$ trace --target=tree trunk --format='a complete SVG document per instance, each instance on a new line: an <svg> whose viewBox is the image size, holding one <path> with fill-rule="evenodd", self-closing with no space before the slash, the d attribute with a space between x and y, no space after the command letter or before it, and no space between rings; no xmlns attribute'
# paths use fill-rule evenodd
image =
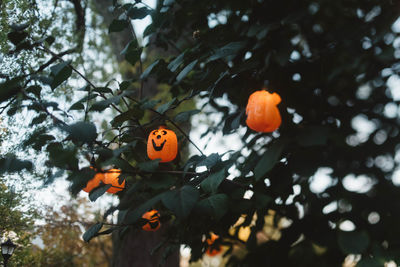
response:
<svg viewBox="0 0 400 267"><path fill-rule="evenodd" d="M112 267L130 267L134 266L143 267L149 267L158 266L162 259L162 248L152 255L151 254L152 250L158 246L162 242L164 233L168 230L168 226L163 225L157 232L149 232L132 229L128 232L124 233L124 237L120 238L119 233L113 233L113 252ZM112 49L120 66L121 75L125 79L129 79L134 76L134 72L138 73L139 69L135 70L128 68L121 67L124 61L120 54L123 49L134 37L129 29L125 29L124 31L116 33L111 33L110 38ZM106 27L111 23L113 19L119 15L109 11L113 1L107 0L93 0L92 3L97 13L103 17L103 21ZM157 92L157 83L153 80L149 78L145 85L142 97L149 97L154 96ZM179 266L179 250L170 255L163 266L170 267L175 267Z"/></svg>

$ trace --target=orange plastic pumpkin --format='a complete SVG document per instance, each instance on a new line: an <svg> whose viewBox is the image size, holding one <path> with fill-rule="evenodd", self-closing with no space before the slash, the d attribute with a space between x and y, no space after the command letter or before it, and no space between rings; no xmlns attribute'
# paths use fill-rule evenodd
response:
<svg viewBox="0 0 400 267"><path fill-rule="evenodd" d="M88 192L88 193L92 191L95 188L99 186L102 181L104 184L104 174L102 173L96 173L94 177L90 180L88 182L85 188L83 188L83 191ZM92 168L93 170L93 167L89 167Z"/></svg>
<svg viewBox="0 0 400 267"><path fill-rule="evenodd" d="M277 106L281 101L280 96L276 93L271 94L265 90L257 91L250 95L246 109L247 118L246 123L248 127L256 131L261 132L272 132L276 130L281 124L281 117Z"/></svg>
<svg viewBox="0 0 400 267"><path fill-rule="evenodd" d="M220 254L222 251L222 247L220 245L216 246L212 246L214 243L219 237L219 236L213 233L211 233L210 238L206 239L206 241L209 246L206 251L206 254L210 256L214 256Z"/></svg>
<svg viewBox="0 0 400 267"><path fill-rule="evenodd" d="M157 210L153 210L147 212L143 214L142 218L143 218L149 221L144 225L142 227L143 230L148 231L155 231L159 229L161 225L160 220L159 222L160 215Z"/></svg>
<svg viewBox="0 0 400 267"><path fill-rule="evenodd" d="M112 186L106 191L113 194L123 190L125 187L125 179L120 185L119 180L119 176L121 173L121 171L117 169L111 169L107 171L106 171L104 175L104 183L107 184L111 184Z"/></svg>
<svg viewBox="0 0 400 267"><path fill-rule="evenodd" d="M153 130L150 134L148 138L147 147L147 151L148 157L152 160L157 159L161 159L161 162L169 162L175 159L178 151L178 146L177 137L175 133L171 130L166 129L164 126L160 126L158 130Z"/></svg>

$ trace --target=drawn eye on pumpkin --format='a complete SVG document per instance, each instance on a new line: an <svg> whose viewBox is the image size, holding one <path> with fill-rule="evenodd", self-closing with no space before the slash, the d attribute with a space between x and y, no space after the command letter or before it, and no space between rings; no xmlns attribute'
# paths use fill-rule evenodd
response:
<svg viewBox="0 0 400 267"><path fill-rule="evenodd" d="M161 159L161 162L169 162L175 159L177 154L178 148L177 138L175 133L171 130L167 129L164 126L160 126L159 129L153 130L150 134L148 138L147 147L147 153L149 158L153 160L156 159Z"/></svg>

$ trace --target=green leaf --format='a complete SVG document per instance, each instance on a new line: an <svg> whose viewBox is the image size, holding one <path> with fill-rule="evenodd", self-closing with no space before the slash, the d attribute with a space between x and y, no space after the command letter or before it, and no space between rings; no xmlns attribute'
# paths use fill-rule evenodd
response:
<svg viewBox="0 0 400 267"><path fill-rule="evenodd" d="M299 145L302 146L306 147L311 146L326 145L330 132L330 130L328 127L320 126L310 126L301 130L297 136L296 135L296 139Z"/></svg>
<svg viewBox="0 0 400 267"><path fill-rule="evenodd" d="M45 134L39 130L38 132L34 132L23 144L25 146L32 146L32 148L38 151L39 151L46 145L51 141L55 140L55 137L51 135Z"/></svg>
<svg viewBox="0 0 400 267"><path fill-rule="evenodd" d="M176 79L178 83L188 75L190 71L194 70L193 69L196 65L198 61L199 60L195 60L190 63L180 72L176 78Z"/></svg>
<svg viewBox="0 0 400 267"><path fill-rule="evenodd" d="M49 152L49 163L57 167L67 169L78 169L78 160L76 157L76 148L72 148L70 147L64 148L60 143L56 142L51 142L53 143L48 144L45 151ZM86 184L90 177L89 177L85 184L82 184L82 187L79 188L78 191L83 188ZM94 171L93 174L94 176Z"/></svg>
<svg viewBox="0 0 400 267"><path fill-rule="evenodd" d="M143 37L145 37L154 33L157 29L158 28L153 25L155 24L151 24L147 26L143 33Z"/></svg>
<svg viewBox="0 0 400 267"><path fill-rule="evenodd" d="M284 142L280 141L277 141L271 145L261 158L257 164L254 170L255 177L256 181L264 177L265 174L273 168L278 161L279 160L284 148Z"/></svg>
<svg viewBox="0 0 400 267"><path fill-rule="evenodd" d="M103 184L93 189L89 194L89 199L93 202L95 201L107 191L112 185L110 184Z"/></svg>
<svg viewBox="0 0 400 267"><path fill-rule="evenodd" d="M148 172L152 172L156 170L158 170L157 169L159 165L159 161L160 163L161 159L155 159L155 160L144 162L138 164L138 168L142 171Z"/></svg>
<svg viewBox="0 0 400 267"><path fill-rule="evenodd" d="M136 39L128 43L128 44L123 50L121 53L121 55L125 55L125 59L132 65L135 65L139 60L142 52L142 48L139 48L137 43Z"/></svg>
<svg viewBox="0 0 400 267"><path fill-rule="evenodd" d="M225 169L223 169L216 173L213 173L204 180L202 181L200 185L204 191L214 194L216 193L220 184L226 177L225 173Z"/></svg>
<svg viewBox="0 0 400 267"><path fill-rule="evenodd" d="M93 225L83 234L83 236L82 237L85 242L89 242L90 240L96 236L103 226L103 223L97 223Z"/></svg>
<svg viewBox="0 0 400 267"><path fill-rule="evenodd" d="M14 24L10 25L10 28L15 31L21 31L27 28L28 26L29 28L29 23L25 23L21 24Z"/></svg>
<svg viewBox="0 0 400 267"><path fill-rule="evenodd" d="M31 93L35 95L38 98L40 98L40 94L42 89L42 87L37 85L32 85L34 86L30 86L24 90L28 93Z"/></svg>
<svg viewBox="0 0 400 267"><path fill-rule="evenodd" d="M165 193L164 193L157 195L144 203L138 207L134 209L129 210L125 215L123 219L123 222L127 224L131 224L135 223L141 218L144 213L148 211L161 200Z"/></svg>
<svg viewBox="0 0 400 267"><path fill-rule="evenodd" d="M370 239L368 233L365 231L356 231L348 232L340 231L338 234L338 243L341 250L346 254L361 254L366 250L369 245Z"/></svg>
<svg viewBox="0 0 400 267"><path fill-rule="evenodd" d="M31 50L33 47L32 43L30 41L26 40L23 41L17 44L15 50L13 51L17 52L23 50Z"/></svg>
<svg viewBox="0 0 400 267"><path fill-rule="evenodd" d="M204 166L208 168L209 169L216 165L220 160L221 158L218 153L212 153L212 154L208 156L197 164L197 167Z"/></svg>
<svg viewBox="0 0 400 267"><path fill-rule="evenodd" d="M73 140L78 141L80 141L84 143L92 143L96 140L97 136L96 128L94 124L93 123L85 122L78 122L76 123L71 125L63 126L62 129L69 133L69 137Z"/></svg>
<svg viewBox="0 0 400 267"><path fill-rule="evenodd" d="M378 260L380 259L374 258L366 258L365 256L358 262L357 263L356 267L379 267L386 266L385 264L386 260L384 259Z"/></svg>
<svg viewBox="0 0 400 267"><path fill-rule="evenodd" d="M156 111L162 114L166 112L171 106L172 105L176 103L176 98L173 98L172 100L160 106L156 109Z"/></svg>
<svg viewBox="0 0 400 267"><path fill-rule="evenodd" d="M132 19L142 19L146 17L147 15L151 14L151 10L145 7L138 8L134 6L132 6L128 11L127 15Z"/></svg>
<svg viewBox="0 0 400 267"><path fill-rule="evenodd" d="M67 178L68 180L72 182L71 187L70 185L70 190L73 195L77 195L87 184L94 177L96 173L93 169L92 169L88 167L87 168L83 168L79 170L77 170L71 173ZM50 149L53 149L50 147L49 145ZM57 152L60 153L60 151Z"/></svg>
<svg viewBox="0 0 400 267"><path fill-rule="evenodd" d="M140 120L144 115L144 110L138 105L134 105L133 107L126 112L123 113L117 116L111 121L111 125L114 127L122 125L124 122L130 120L135 119Z"/></svg>
<svg viewBox="0 0 400 267"><path fill-rule="evenodd" d="M126 20L122 20L114 19L111 23L109 27L109 33L115 32L119 32L122 31L129 26L128 21Z"/></svg>
<svg viewBox="0 0 400 267"><path fill-rule="evenodd" d="M120 101L121 97L119 96L115 96L98 102L93 103L93 104L90 108L91 111L97 111L99 112L104 110L113 104L117 104L118 105Z"/></svg>
<svg viewBox="0 0 400 267"><path fill-rule="evenodd" d="M272 197L269 196L261 193L256 192L254 195L254 197L257 208L262 209L262 208L266 208L271 202L273 200Z"/></svg>
<svg viewBox="0 0 400 267"><path fill-rule="evenodd" d="M53 36L49 36L45 38L45 41L49 46L54 43L55 39Z"/></svg>
<svg viewBox="0 0 400 267"><path fill-rule="evenodd" d="M234 130L239 128L241 119L244 114L245 114L244 110L241 112L232 120L231 125L231 129Z"/></svg>
<svg viewBox="0 0 400 267"><path fill-rule="evenodd" d="M89 96L87 95L83 97L83 98L79 100L70 107L69 110L81 110L85 108L84 103L85 103L89 100L96 98L98 95L93 93Z"/></svg>
<svg viewBox="0 0 400 267"><path fill-rule="evenodd" d="M25 39L28 35L26 32L15 31L7 34L8 39L15 45L17 45Z"/></svg>
<svg viewBox="0 0 400 267"><path fill-rule="evenodd" d="M93 92L104 93L108 93L112 94L113 93L112 89L111 89L107 87L97 87L93 89L92 88Z"/></svg>
<svg viewBox="0 0 400 267"><path fill-rule="evenodd" d="M163 204L169 209L175 213L178 217L182 218L186 218L190 213L193 208L196 204L199 197L199 193L197 189L188 185L182 186L182 188L167 192L162 199Z"/></svg>
<svg viewBox="0 0 400 267"><path fill-rule="evenodd" d="M163 174L161 175L153 175L152 177L146 178L145 183L154 190L167 189L173 186L177 180L175 176Z"/></svg>
<svg viewBox="0 0 400 267"><path fill-rule="evenodd" d="M47 119L47 115L46 113L42 113L40 114L36 117L32 119L31 124L31 125L35 125L39 124L43 122Z"/></svg>
<svg viewBox="0 0 400 267"><path fill-rule="evenodd" d="M223 194L217 194L209 197L200 201L198 204L199 208L204 211L218 220L226 213L229 207L229 199L227 195Z"/></svg>
<svg viewBox="0 0 400 267"><path fill-rule="evenodd" d="M240 50L245 47L246 43L247 42L232 42L216 50L214 54L210 57L209 57L208 61L212 61L229 56L237 54L239 50Z"/></svg>
<svg viewBox="0 0 400 267"><path fill-rule="evenodd" d="M84 110L85 108L82 102L77 102L72 105L71 106L69 109L70 110Z"/></svg>
<svg viewBox="0 0 400 267"><path fill-rule="evenodd" d="M145 101L142 105L141 103L141 108L144 109L150 109L155 107L160 101L161 100L149 100Z"/></svg>
<svg viewBox="0 0 400 267"><path fill-rule="evenodd" d="M124 81L122 81L119 85L120 90L123 91L129 88L130 84L131 85L133 81L133 78L132 80Z"/></svg>
<svg viewBox="0 0 400 267"><path fill-rule="evenodd" d="M22 87L20 83L21 82L21 78L13 78L13 79L0 83L0 102L6 101L7 100L17 94L21 91Z"/></svg>
<svg viewBox="0 0 400 267"><path fill-rule="evenodd" d="M185 122L189 121L191 116L196 114L200 113L200 110L195 109L195 110L186 111L178 113L174 118L174 121L178 123Z"/></svg>
<svg viewBox="0 0 400 267"><path fill-rule="evenodd" d="M149 66L148 66L142 74L140 78L142 79L146 79L151 73L154 68L161 62L161 60L157 60L154 62Z"/></svg>
<svg viewBox="0 0 400 267"><path fill-rule="evenodd" d="M168 64L167 68L172 72L175 72L178 68L183 62L185 54L185 52L182 53L172 61Z"/></svg>
<svg viewBox="0 0 400 267"><path fill-rule="evenodd" d="M50 67L52 80L50 84L51 88L54 89L59 86L59 85L65 81L71 76L72 72L72 70L70 66L69 65L70 62L65 62L67 61L54 65L51 68Z"/></svg>
<svg viewBox="0 0 400 267"><path fill-rule="evenodd" d="M31 170L33 166L31 162L27 160L22 160L18 159L15 155L10 154L0 158L0 174L6 173L7 172L11 173L12 172L17 172L21 171L25 169L27 170Z"/></svg>

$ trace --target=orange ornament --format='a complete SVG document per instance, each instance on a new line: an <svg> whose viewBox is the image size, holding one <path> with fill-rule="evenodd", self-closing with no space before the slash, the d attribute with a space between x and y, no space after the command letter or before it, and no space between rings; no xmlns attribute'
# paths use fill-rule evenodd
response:
<svg viewBox="0 0 400 267"><path fill-rule="evenodd" d="M146 231L155 231L159 229L161 225L160 220L159 222L160 215L157 210L153 210L155 209L152 210L147 212L143 214L142 218L148 220L146 224L142 226L142 229Z"/></svg>
<svg viewBox="0 0 400 267"><path fill-rule="evenodd" d="M148 157L152 160L157 159L161 159L161 162L169 162L175 159L178 151L178 146L177 137L175 133L171 130L166 129L164 126L160 126L158 130L153 130L150 134L148 138L147 147L147 151Z"/></svg>
<svg viewBox="0 0 400 267"><path fill-rule="evenodd" d="M212 232L210 238L206 239L206 241L209 246L206 251L206 254L210 256L214 256L220 254L222 251L222 247L220 245L212 247L212 246L214 243L219 237L219 236L213 233Z"/></svg>
<svg viewBox="0 0 400 267"><path fill-rule="evenodd" d="M106 191L113 194L123 190L125 187L125 179L120 185L119 181L119 177L121 173L121 171L117 169L111 169L107 171L106 171L104 175L104 183L107 184L111 184L112 186Z"/></svg>
<svg viewBox="0 0 400 267"><path fill-rule="evenodd" d="M104 174L102 173L96 173L94 177L90 180L88 182L85 188L83 188L83 192L84 191L89 193L90 192L95 188L99 186L101 182L104 182ZM89 167L92 168L93 170L93 167Z"/></svg>
<svg viewBox="0 0 400 267"><path fill-rule="evenodd" d="M280 96L276 93L271 94L265 90L257 91L250 95L246 109L247 118L246 123L248 127L256 131L261 132L272 132L279 128L281 124L281 117L277 106L281 101Z"/></svg>

